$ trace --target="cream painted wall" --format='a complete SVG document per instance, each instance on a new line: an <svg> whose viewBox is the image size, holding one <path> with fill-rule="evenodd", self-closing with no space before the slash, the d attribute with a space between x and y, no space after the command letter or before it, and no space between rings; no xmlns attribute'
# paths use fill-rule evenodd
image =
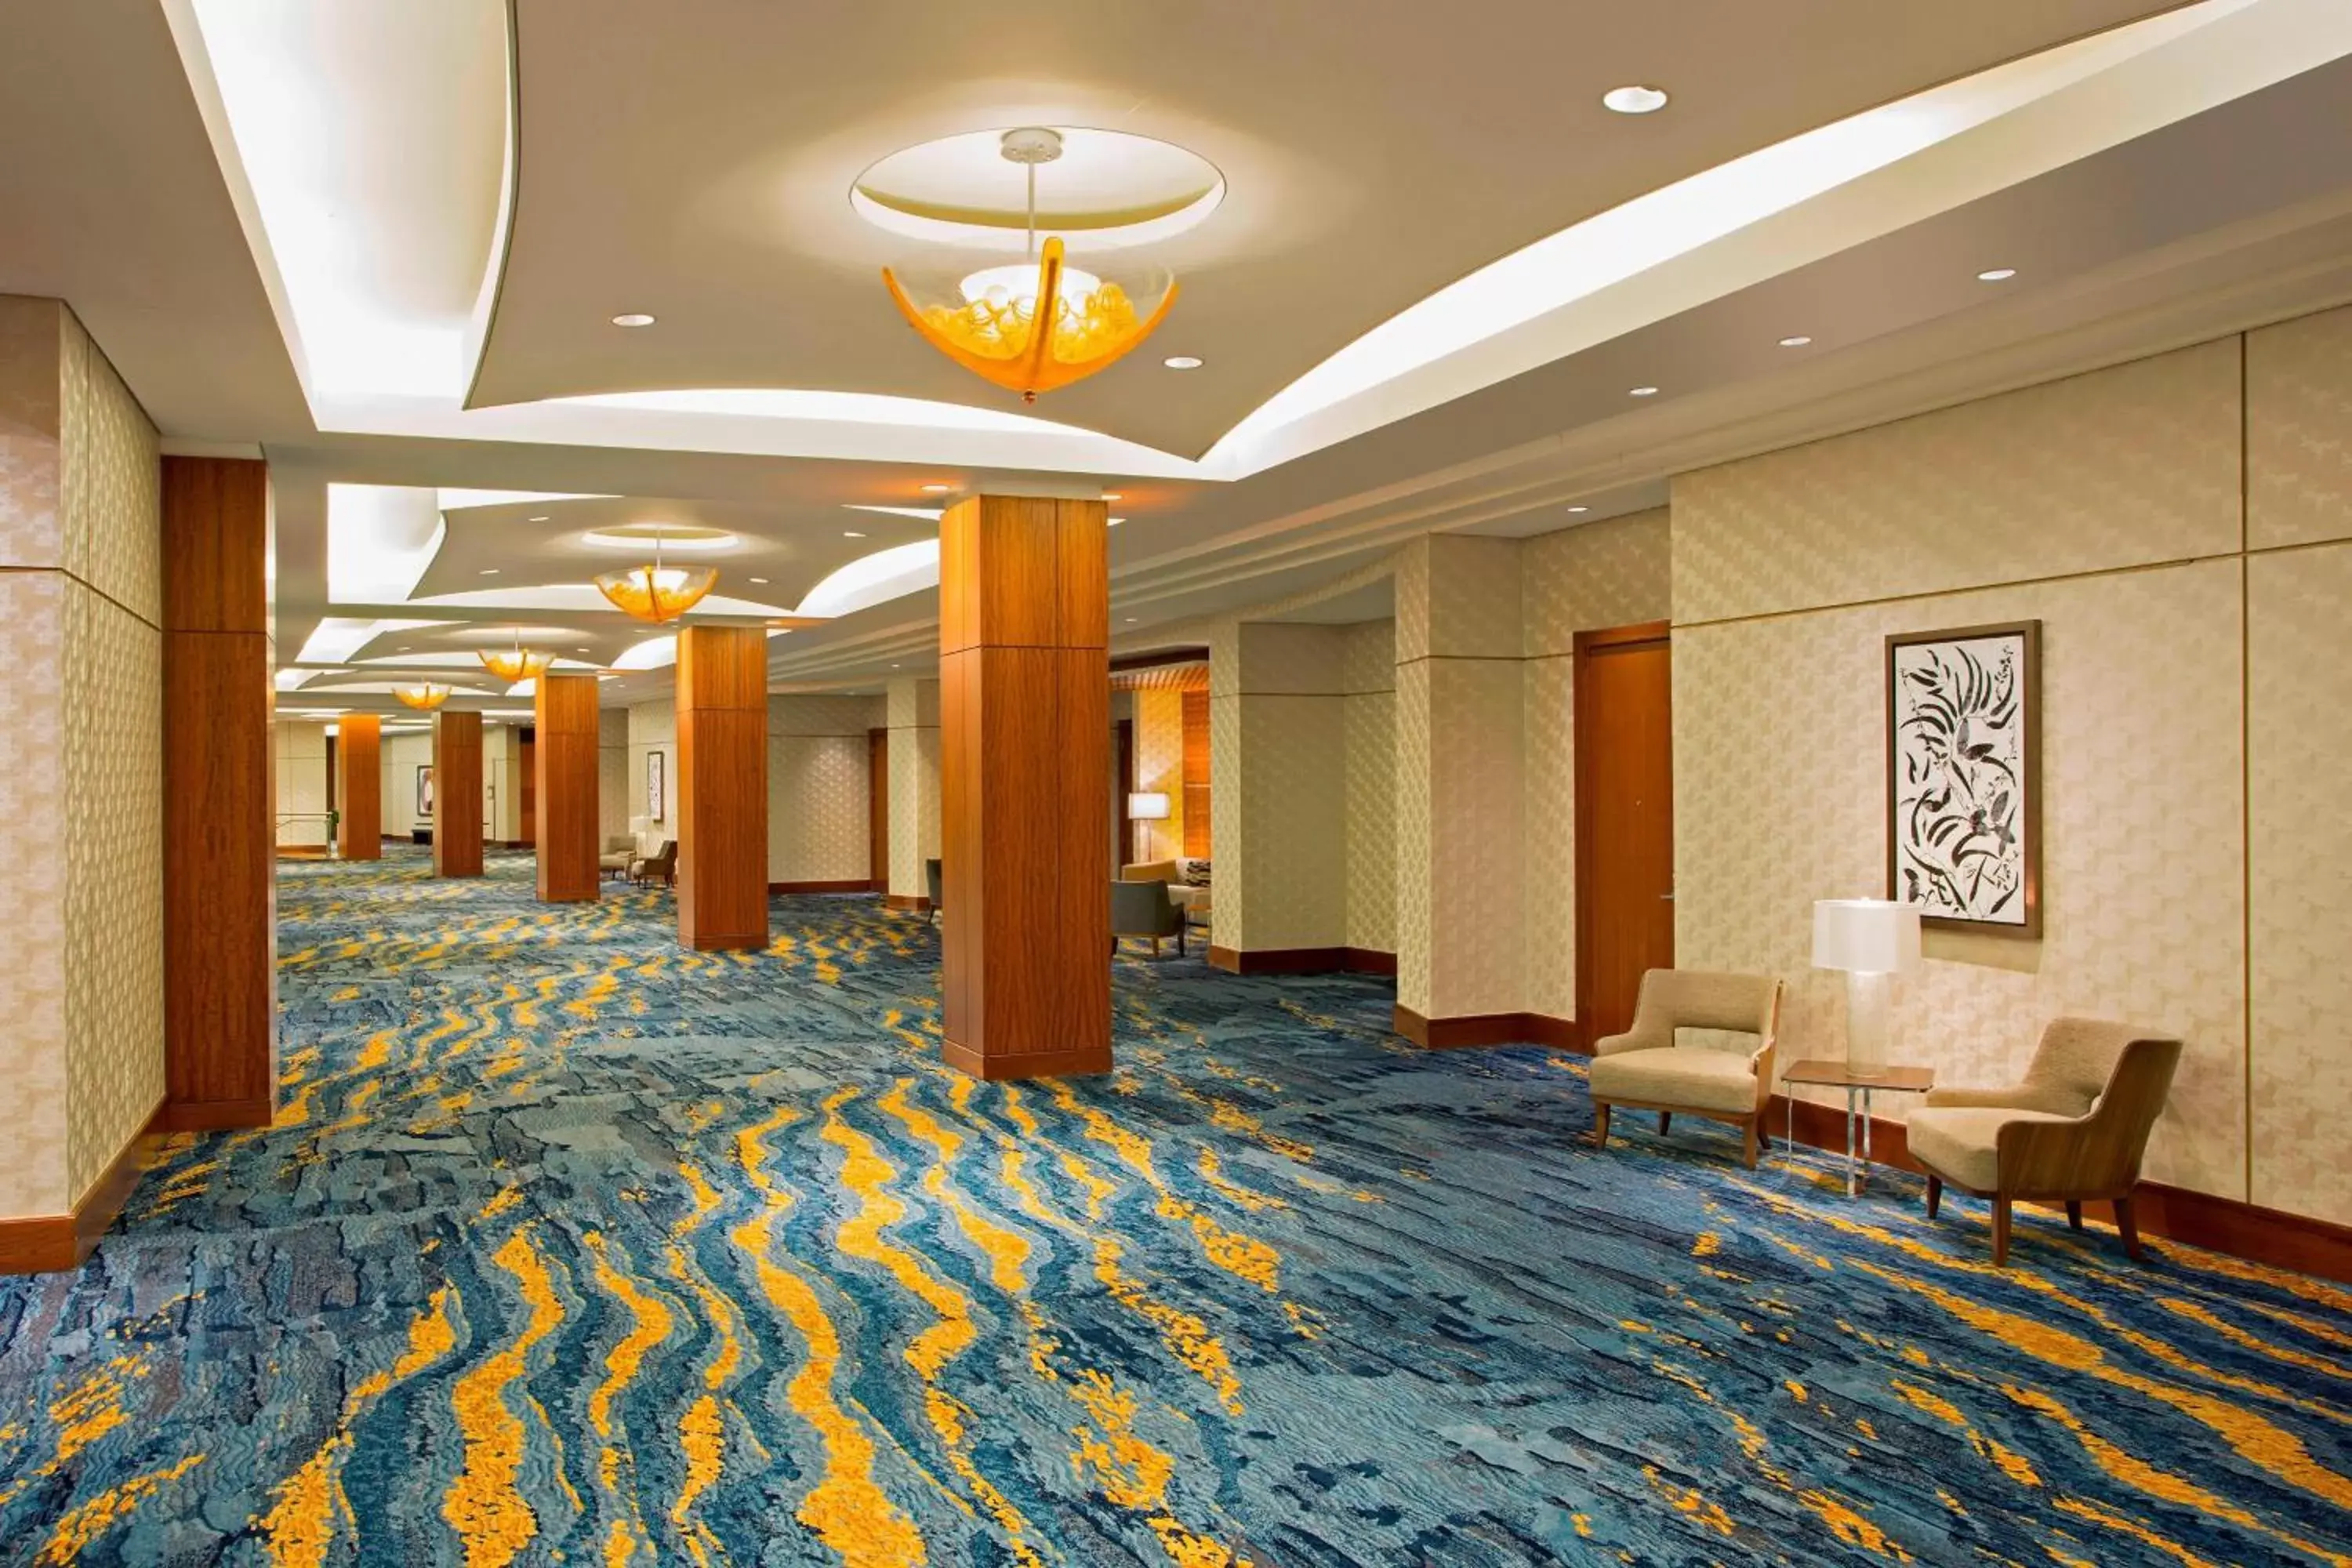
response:
<svg viewBox="0 0 2352 1568"><path fill-rule="evenodd" d="M421 819L415 810L417 768L433 765L432 736L429 730L384 735L381 751L383 832L402 838L411 834Z"/></svg>
<svg viewBox="0 0 2352 1568"><path fill-rule="evenodd" d="M772 882L865 882L870 876L868 731L886 723L885 700L876 697L772 696L769 700L769 879Z"/></svg>
<svg viewBox="0 0 2352 1568"><path fill-rule="evenodd" d="M1791 985L1782 1058L1843 1051L1842 984L1807 961L1812 899L1884 892L1884 635L2030 616L2043 621L2043 937L2039 942L1931 933L1927 964L1896 986L1897 1058L1930 1062L1947 1081L2009 1079L2021 1070L2044 1021L2067 1011L2117 1018L2182 1036L2184 1066L2148 1156L2151 1177L2338 1222L2352 1221L2352 1163L2335 1136L2336 1089L2352 1079L2352 984L2340 959L2352 921L2352 844L2335 781L2352 762L2352 316L2341 310L1683 477L1673 493L1678 963L1781 973Z"/></svg>
<svg viewBox="0 0 2352 1568"><path fill-rule="evenodd" d="M10 1108L9 1134L0 1142L0 1218L66 1214L138 1134L163 1097L161 584L159 447L155 432L100 349L59 301L0 297L0 679L11 695L11 760L0 777L0 892L12 917L0 930L0 964L10 977L10 1026L0 1052L0 1092Z"/></svg>
<svg viewBox="0 0 2352 1568"><path fill-rule="evenodd" d="M888 892L897 898L928 898L927 859L941 855L940 686L936 679L891 680L886 691L885 703L889 739L887 785L890 815Z"/></svg>
<svg viewBox="0 0 2352 1568"><path fill-rule="evenodd" d="M601 709L599 718L599 846L628 837L631 813L629 795L629 725L627 710L620 708Z"/></svg>
<svg viewBox="0 0 2352 1568"><path fill-rule="evenodd" d="M512 844L520 838L520 726L486 721L483 728L483 817L485 840L491 845Z"/></svg>
<svg viewBox="0 0 2352 1568"><path fill-rule="evenodd" d="M274 726L277 842L282 846L322 847L330 840L324 814L331 808L327 787L326 735L324 722L279 721Z"/></svg>

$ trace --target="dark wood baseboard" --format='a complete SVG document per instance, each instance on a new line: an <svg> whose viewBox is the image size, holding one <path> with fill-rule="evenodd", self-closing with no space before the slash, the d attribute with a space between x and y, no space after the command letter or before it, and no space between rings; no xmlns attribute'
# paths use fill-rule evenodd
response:
<svg viewBox="0 0 2352 1568"><path fill-rule="evenodd" d="M159 1131L173 1132L194 1132L264 1128L274 1121L275 1105L273 1098L238 1100L167 1102L158 1112Z"/></svg>
<svg viewBox="0 0 2352 1568"><path fill-rule="evenodd" d="M877 890L870 879L831 880L804 880L771 882L767 885L770 895L801 894L866 893Z"/></svg>
<svg viewBox="0 0 2352 1568"><path fill-rule="evenodd" d="M680 944L697 952L764 952L770 944L770 936L765 931L758 933L721 933L698 932L689 940L682 940Z"/></svg>
<svg viewBox="0 0 2352 1568"><path fill-rule="evenodd" d="M1527 1044L1570 1049L1579 1049L1580 1043L1574 1021L1539 1014L1522 1012L1429 1018L1399 1003L1393 1010L1393 1032L1424 1048L1444 1049Z"/></svg>
<svg viewBox="0 0 2352 1568"><path fill-rule="evenodd" d="M123 1146L69 1212L59 1215L0 1220L0 1275L64 1272L79 1268L120 1214L142 1173L142 1156L149 1141L163 1130L163 1106L161 1102L139 1130Z"/></svg>
<svg viewBox="0 0 2352 1568"><path fill-rule="evenodd" d="M278 858L312 859L329 858L330 846L323 844L288 843L276 845L275 852Z"/></svg>
<svg viewBox="0 0 2352 1568"><path fill-rule="evenodd" d="M926 896L916 896L887 894L884 900L886 909L899 912L928 913L932 907L930 900Z"/></svg>
<svg viewBox="0 0 2352 1568"><path fill-rule="evenodd" d="M1237 974L1258 974L1353 973L1394 976L1396 970L1395 954L1349 947L1330 947L1272 950L1240 950L1213 945L1208 950L1208 961L1213 966Z"/></svg>
<svg viewBox="0 0 2352 1568"><path fill-rule="evenodd" d="M2136 1222L2142 1236L2160 1237L2228 1255L2264 1266L2295 1271L2343 1283L2352 1283L2352 1228L2249 1203L2145 1180L2134 1192ZM1801 1143L1842 1154L1845 1148L1845 1117L1842 1107L1798 1100L1795 1108L1795 1139ZM1924 1168L1909 1154L1904 1124L1873 1115L1871 1121L1872 1163L1924 1175ZM1776 1142L1788 1134L1788 1100L1776 1094L1770 1103L1765 1130ZM2058 1205L2020 1201L2020 1205L2057 1210ZM2099 1218L2104 1205L2092 1205L2090 1215ZM1948 1204L1958 1191L1947 1184Z"/></svg>
<svg viewBox="0 0 2352 1568"><path fill-rule="evenodd" d="M977 1079L999 1081L1092 1075L1109 1072L1114 1066L1109 1046L1003 1056L984 1056L956 1041L942 1040L942 1056L947 1065Z"/></svg>

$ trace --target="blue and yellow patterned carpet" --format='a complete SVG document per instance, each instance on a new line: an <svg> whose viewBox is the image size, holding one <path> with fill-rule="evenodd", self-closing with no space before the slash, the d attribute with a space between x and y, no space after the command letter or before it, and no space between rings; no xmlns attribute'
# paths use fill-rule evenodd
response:
<svg viewBox="0 0 2352 1568"><path fill-rule="evenodd" d="M779 900L767 955L696 956L676 949L664 893L551 910L533 903L526 861L454 885L406 856L373 869L296 864L281 879L284 1115L268 1132L173 1142L78 1277L0 1282L0 1561L110 1563L1264 1564L2342 1563L2352 1559L2352 1293L2176 1247L2133 1269L2105 1233L2027 1221L2017 1268L1990 1271L1980 1205L1926 1226L1909 1184L1849 1203L1817 1163L1739 1170L1732 1138L1703 1128L1592 1152L1580 1064L1538 1049L1421 1054L1387 1035L1385 989L1360 978L1236 980L1188 962L1118 963L1115 1076L1017 1087L971 1085L938 1067L935 937L866 900Z"/></svg>

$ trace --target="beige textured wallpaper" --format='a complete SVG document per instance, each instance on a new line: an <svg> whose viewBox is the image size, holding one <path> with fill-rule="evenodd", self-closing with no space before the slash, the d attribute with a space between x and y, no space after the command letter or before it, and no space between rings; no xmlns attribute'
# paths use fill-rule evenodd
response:
<svg viewBox="0 0 2352 1568"><path fill-rule="evenodd" d="M667 700L633 705L626 710L628 746L628 817L653 817L650 831L655 837L674 839L677 836L676 804L677 757L675 703ZM658 816L651 809L647 796L647 757L656 751L664 753L664 799Z"/></svg>
<svg viewBox="0 0 2352 1568"><path fill-rule="evenodd" d="M1342 626L1343 715L1346 872L1345 946L1371 952L1394 953L1396 945L1395 895L1397 874L1395 776L1395 624L1392 618Z"/></svg>
<svg viewBox="0 0 2352 1568"><path fill-rule="evenodd" d="M65 601L68 581L60 572L0 572L0 687L10 692L12 759L0 773L0 893L11 918L0 925L0 963L11 978L6 1049L0 1049L0 1100L10 1107L8 1137L0 1141L0 1217L57 1215L68 1208L67 1010L69 942L65 916L64 788L66 731L61 663L66 638ZM9 426L0 423L0 527L5 526L42 482L8 447ZM5 336L0 336L0 384L15 369Z"/></svg>
<svg viewBox="0 0 2352 1568"><path fill-rule="evenodd" d="M891 680L886 693L886 710L889 737L889 893L902 897L928 897L927 860L941 854L940 682L930 679Z"/></svg>
<svg viewBox="0 0 2352 1568"><path fill-rule="evenodd" d="M626 710L608 707L600 710L598 771L600 849L606 842L627 837L630 813L628 787L629 733Z"/></svg>
<svg viewBox="0 0 2352 1568"><path fill-rule="evenodd" d="M1183 843L1182 717L1183 693L1177 689L1141 689L1133 693L1134 782L1137 792L1164 792L1169 797L1170 816L1162 823L1138 823L1139 858L1146 861L1180 857Z"/></svg>
<svg viewBox="0 0 2352 1568"><path fill-rule="evenodd" d="M2336 311L1676 479L1673 512L1679 962L1780 971L1792 984L1789 1054L1842 1048L1843 985L1808 964L1807 906L1814 897L1884 891L1883 637L1887 632L2029 617L2043 621L2044 936L2040 942L1930 933L1928 964L1897 984L1898 1056L1931 1062L1948 1081L2014 1077L2045 1019L2065 1011L2121 1018L2180 1034L2188 1054L2149 1155L2154 1178L2341 1223L2352 1222L2352 1161L2332 1132L2334 1109L2352 1075L2352 993L2341 955L2352 919L2352 837L2334 784L2352 762L2352 314Z"/></svg>
<svg viewBox="0 0 2352 1568"><path fill-rule="evenodd" d="M328 809L325 725L320 721L280 720L273 725L277 826L276 843L289 847L320 847L327 842L327 826L323 815Z"/></svg>
<svg viewBox="0 0 2352 1568"><path fill-rule="evenodd" d="M871 875L868 731L883 726L887 712L883 700L870 697L772 696L769 700L769 879L772 882L865 880Z"/></svg>
<svg viewBox="0 0 2352 1568"><path fill-rule="evenodd" d="M1340 629L1330 626L1241 623L1227 636L1212 637L1212 795L1216 804L1215 942L1223 947L1253 951L1344 946L1346 938L1347 883L1344 643Z"/></svg>

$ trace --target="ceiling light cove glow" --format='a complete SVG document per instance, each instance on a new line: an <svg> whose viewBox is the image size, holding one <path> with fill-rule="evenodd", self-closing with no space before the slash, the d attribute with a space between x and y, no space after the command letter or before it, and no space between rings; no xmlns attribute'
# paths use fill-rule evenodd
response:
<svg viewBox="0 0 2352 1568"><path fill-rule="evenodd" d="M1657 88L1642 85L1629 85L1612 89L1602 95L1602 104L1612 111L1626 115L1643 115L1654 112L1666 107L1670 95Z"/></svg>
<svg viewBox="0 0 2352 1568"><path fill-rule="evenodd" d="M670 634L643 640L627 649L614 661L612 668L616 670L636 671L667 668L676 663L676 635Z"/></svg>
<svg viewBox="0 0 2352 1568"><path fill-rule="evenodd" d="M414 488L331 483L327 488L327 578L330 603L390 605L405 601L436 554L446 534L436 490Z"/></svg>
<svg viewBox="0 0 2352 1568"><path fill-rule="evenodd" d="M559 501L618 499L609 495L574 492L553 492L461 488L443 488L436 492L438 508L444 512L472 508ZM542 522L551 521L546 514L527 517L527 521Z"/></svg>
<svg viewBox="0 0 2352 1568"><path fill-rule="evenodd" d="M840 567L810 590L795 611L797 615L839 617L875 605L939 585L940 543L933 538L877 551Z"/></svg>
<svg viewBox="0 0 2352 1568"><path fill-rule="evenodd" d="M328 616L318 623L293 661L305 666L333 666L346 663L360 649L378 637L393 632L448 624L432 620L369 620Z"/></svg>
<svg viewBox="0 0 2352 1568"><path fill-rule="evenodd" d="M730 532L688 525L648 523L585 531L581 537L581 543L598 548L644 551L657 541L663 551L693 552L726 551L740 544L740 537Z"/></svg>

